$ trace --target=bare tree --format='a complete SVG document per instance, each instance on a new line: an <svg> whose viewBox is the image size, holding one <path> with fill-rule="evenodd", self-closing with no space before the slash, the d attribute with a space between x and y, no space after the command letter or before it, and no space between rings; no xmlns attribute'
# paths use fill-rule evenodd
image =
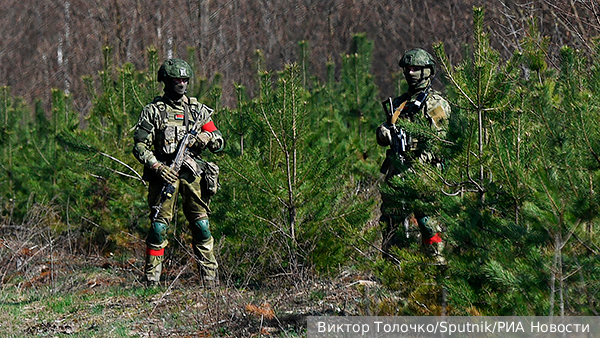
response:
<svg viewBox="0 0 600 338"><path fill-rule="evenodd" d="M486 5L486 16L492 35L492 45L509 55L512 49L519 48L519 42L532 19L537 23L542 34L551 37L552 47L549 58L556 57L558 48L565 43L590 50L590 38L598 34L600 26L600 11L595 1L505 0L490 1L472 0L414 0L392 3L369 0L278 1L264 0L243 1L179 0L160 1L120 0L107 1L59 0L5 0L0 3L0 27L4 37L0 43L0 85L10 85L14 94L32 101L38 98L48 101L50 88L60 88L71 93L78 107L85 107L88 99L80 79L84 75L93 75L102 68L102 47L107 44L113 47L116 63L132 62L138 69L147 67L146 48L153 46L158 49L160 58L175 57L187 58L187 47L195 47L200 76L210 77L216 72L223 74L224 104L235 105L235 83L250 85L254 76L254 50L264 50L267 69L280 69L284 63L297 60L298 42L308 41L311 54L311 67L318 76L325 76L327 60L336 60L348 51L353 34L364 33L375 43L373 71L377 82L385 93L393 89L390 73L396 72L398 56L407 49L419 46L430 50L433 43L443 41L452 62L462 59L462 45L471 39L471 10L474 5Z"/></svg>

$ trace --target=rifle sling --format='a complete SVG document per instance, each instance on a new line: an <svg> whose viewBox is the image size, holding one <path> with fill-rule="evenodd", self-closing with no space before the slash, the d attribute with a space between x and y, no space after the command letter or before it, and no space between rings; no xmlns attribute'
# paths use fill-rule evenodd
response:
<svg viewBox="0 0 600 338"><path fill-rule="evenodd" d="M188 107L189 103L183 102L184 114L184 124L186 128L186 132L189 133L189 109Z"/></svg>
<svg viewBox="0 0 600 338"><path fill-rule="evenodd" d="M408 101L409 100L402 102L399 106L394 112L391 118L391 120L390 122L394 125L398 119L404 107Z"/></svg>

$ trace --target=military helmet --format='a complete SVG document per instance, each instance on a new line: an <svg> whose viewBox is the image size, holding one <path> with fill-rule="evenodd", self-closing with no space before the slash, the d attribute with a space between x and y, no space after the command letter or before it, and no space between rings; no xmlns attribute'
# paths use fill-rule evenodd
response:
<svg viewBox="0 0 600 338"><path fill-rule="evenodd" d="M157 80L162 83L167 77L174 78L190 78L192 74L192 70L190 66L186 61L179 59L168 59L163 63L159 69Z"/></svg>
<svg viewBox="0 0 600 338"><path fill-rule="evenodd" d="M432 74L435 73L435 67L436 63L434 59L431 54L424 50L419 48L415 48L406 52L399 60L399 66L404 68L405 67L417 66L424 67L428 67L432 69Z"/></svg>

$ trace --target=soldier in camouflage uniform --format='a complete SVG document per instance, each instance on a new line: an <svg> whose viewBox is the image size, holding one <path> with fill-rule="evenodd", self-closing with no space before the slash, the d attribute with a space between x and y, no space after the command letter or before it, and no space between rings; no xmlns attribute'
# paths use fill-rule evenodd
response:
<svg viewBox="0 0 600 338"><path fill-rule="evenodd" d="M188 63L179 59L167 59L158 70L158 81L164 83L164 95L156 98L144 108L135 128L133 154L144 166L144 179L149 182L148 195L148 203L151 209L157 211L152 213L151 224L146 240L147 248L146 252L145 277L148 285L156 285L160 280L165 248L168 243L166 233L174 214L179 193L182 197L184 214L191 230L193 250L198 260L201 277L205 285L212 285L216 283L218 265L213 250L214 240L209 229L210 199L217 189L218 166L202 159L200 154L205 148L216 153L224 148L224 139L210 117L212 109L198 102L196 98L185 96L192 70ZM180 142L193 126L196 119L200 119L201 130L188 142L191 153L178 173L173 171L170 166L176 155ZM175 188L175 192L160 205L162 187L168 182Z"/></svg>
<svg viewBox="0 0 600 338"><path fill-rule="evenodd" d="M397 196L399 192L395 190L391 178L395 176L403 176L407 171L414 170L412 164L416 161L436 166L441 166L443 160L426 149L424 141L407 134L407 145L403 154L403 162L399 160L399 156L391 149L387 149L386 158L380 171L385 174L385 184L393 189L381 189L382 202L380 224L384 230L382 249L388 254L392 246L402 247L408 244L409 233L405 233L414 224L418 225L423 252L431 257L439 264L444 264L445 260L442 254L443 244L438 223L433 215L428 215L424 210L406 210L405 202L398 202ZM376 133L377 141L380 146L389 147L392 143L391 124L395 124L399 117L416 123L424 121L438 137L444 138L450 112L450 107L447 101L438 93L431 90L424 103L419 101L419 97L429 88L436 70L434 58L423 49L413 49L406 52L399 61L399 66L403 68L404 75L409 87L407 92L392 100L394 114L390 120L378 127Z"/></svg>

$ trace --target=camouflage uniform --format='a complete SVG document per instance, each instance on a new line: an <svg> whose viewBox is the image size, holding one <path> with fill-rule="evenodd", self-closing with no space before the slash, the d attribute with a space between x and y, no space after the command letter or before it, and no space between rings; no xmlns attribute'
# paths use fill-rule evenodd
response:
<svg viewBox="0 0 600 338"><path fill-rule="evenodd" d="M427 150L425 141L408 135L408 142L404 156L404 161L401 166L395 166L400 161L397 155L391 148L386 151L386 158L380 171L385 174L385 184L393 189L380 189L382 198L380 224L384 230L382 248L387 254L392 246L401 247L409 246L410 237L421 237L421 241L423 252L434 258L439 263L445 263L442 253L443 243L439 234L441 229L434 215L428 215L422 210L409 210L406 206L410 201L398 202L399 191L395 190L391 178L397 176L401 178L406 172L414 170L413 165L414 161L436 166L441 166L442 162L441 158ZM418 108L418 97L429 85L435 72L435 63L430 54L421 49L414 49L405 53L398 64L405 69L404 73L409 85L409 91L392 100L393 107L397 118L403 118L415 123L425 120L438 137L445 137L447 122L450 115L450 107L447 101L437 92L431 90L425 102ZM379 145L388 147L391 143L390 120L377 128L377 141ZM420 231L416 234L410 232L416 225ZM420 69L420 75L416 70L413 74L413 69ZM406 195L405 199L413 198Z"/></svg>
<svg viewBox="0 0 600 338"><path fill-rule="evenodd" d="M159 71L159 81L165 82L165 95L156 98L144 108L135 129L133 154L144 166L144 179L149 182L148 197L148 204L151 210L155 210L161 199L161 193L165 180L161 178L160 169L167 170L174 159L181 141L197 119L204 122L198 135L202 135L203 142L197 141L190 147L192 154L186 161L172 182L175 191L170 198L165 199L157 215L151 218L151 225L146 240L147 247L144 273L149 284L159 283L165 248L168 243L166 232L174 215L178 194L182 195L183 211L191 229L193 250L199 262L200 274L206 282L215 280L218 265L213 250L214 240L209 229L210 199L217 189L218 167L214 164L203 160L200 155L205 148L213 152L220 152L224 146L224 140L209 115L212 110L192 97L173 94L168 91L167 80L171 77L175 78L180 77L189 79L192 70L184 60L170 59L165 62ZM183 91L187 90L187 84Z"/></svg>

